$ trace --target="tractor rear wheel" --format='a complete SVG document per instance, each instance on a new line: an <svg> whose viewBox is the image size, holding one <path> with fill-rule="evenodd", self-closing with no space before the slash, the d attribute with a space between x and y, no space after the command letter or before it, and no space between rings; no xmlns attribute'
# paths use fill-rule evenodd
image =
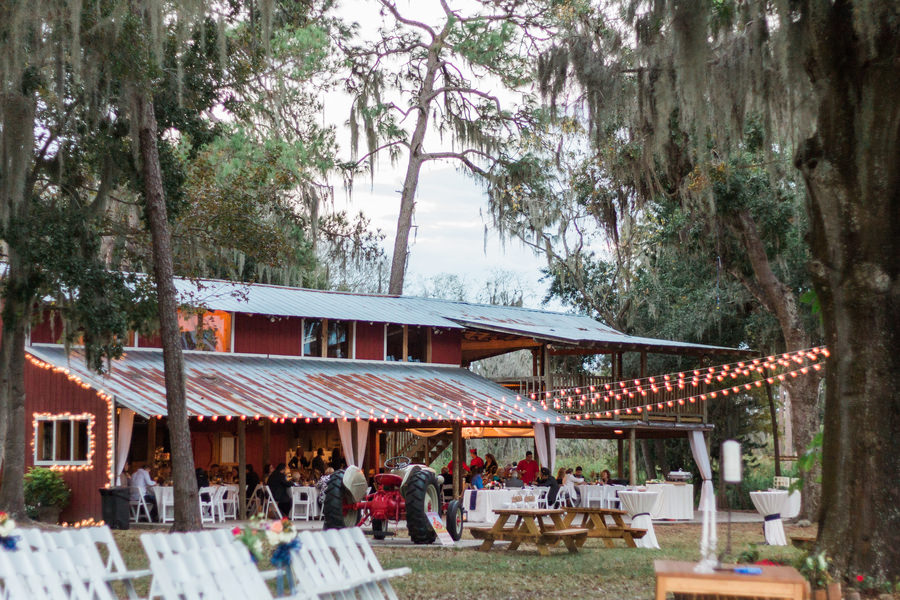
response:
<svg viewBox="0 0 900 600"><path fill-rule="evenodd" d="M344 470L339 470L332 474L327 483L324 495L323 512L325 529L336 529L356 526L359 518L358 510L347 508L355 502L349 490L344 487L343 482Z"/></svg>
<svg viewBox="0 0 900 600"><path fill-rule="evenodd" d="M427 512L440 513L441 505L440 506L436 475L432 471L421 469L412 474L406 488L404 500L407 525L411 540L417 544L431 544L436 538L436 533L431 524Z"/></svg>

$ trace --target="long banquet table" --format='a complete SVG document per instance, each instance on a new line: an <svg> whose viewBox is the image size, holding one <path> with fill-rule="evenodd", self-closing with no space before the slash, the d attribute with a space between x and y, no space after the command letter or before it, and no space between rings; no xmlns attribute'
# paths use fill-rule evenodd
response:
<svg viewBox="0 0 900 600"><path fill-rule="evenodd" d="M500 489L465 490L463 497L463 507L468 513L468 522L476 522L493 523L497 520L497 516L494 512L495 509L503 509L510 503L513 496L526 494L531 490L520 488L506 488Z"/></svg>
<svg viewBox="0 0 900 600"><path fill-rule="evenodd" d="M693 484L684 484L664 483L662 484L646 484L647 491L656 491L660 493L659 498L651 513L652 519L663 520L690 520L694 518L694 495Z"/></svg>

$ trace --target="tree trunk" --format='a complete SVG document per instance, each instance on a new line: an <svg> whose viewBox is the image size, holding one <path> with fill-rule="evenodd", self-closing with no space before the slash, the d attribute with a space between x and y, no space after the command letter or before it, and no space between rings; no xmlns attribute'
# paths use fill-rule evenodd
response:
<svg viewBox="0 0 900 600"><path fill-rule="evenodd" d="M846 578L861 574L892 582L900 572L900 545L896 544L900 523L900 487L895 483L900 470L900 354L900 104L896 100L900 82L900 33L895 2L873 2L864 7L840 2L813 4L799 25L809 29L807 56L801 60L815 86L818 130L799 148L795 161L807 185L810 220L811 270L822 310L826 339L831 355L827 361L822 496L818 544L832 559L836 572Z"/></svg>
<svg viewBox="0 0 900 600"><path fill-rule="evenodd" d="M421 168L423 161L421 155L423 151L422 147L428 127L430 98L434 88L434 83L439 64L439 54L442 40L436 40L429 49L426 71L419 97L421 102L418 108L416 125L410 141L408 166L401 195L401 202L392 260L388 294L399 295L403 293L403 289L408 256L408 244L415 204L415 197Z"/></svg>
<svg viewBox="0 0 900 600"><path fill-rule="evenodd" d="M134 90L135 118L138 119L140 156L148 221L152 240L154 273L156 278L161 339L163 356L174 491L174 531L188 531L202 528L198 499L198 491L190 439L189 416L187 410L184 377L184 364L177 315L177 300L173 277L173 267L167 211L162 183L157 144L157 127L152 99L141 90Z"/></svg>

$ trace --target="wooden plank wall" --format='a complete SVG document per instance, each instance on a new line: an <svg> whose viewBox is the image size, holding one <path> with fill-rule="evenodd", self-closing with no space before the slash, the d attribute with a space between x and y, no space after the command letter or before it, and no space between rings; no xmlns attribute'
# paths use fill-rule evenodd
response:
<svg viewBox="0 0 900 600"><path fill-rule="evenodd" d="M34 413L62 414L67 412L75 414L90 413L94 415L94 450L91 470L62 472L63 478L72 490L72 501L60 516L63 521L73 522L88 518L101 519L100 495L98 490L108 485L110 467L107 460L108 442L108 404L91 389L84 389L79 385L69 380L65 374L43 369L26 361L25 378L26 400L26 470L34 464L34 436L33 417Z"/></svg>
<svg viewBox="0 0 900 600"><path fill-rule="evenodd" d="M238 353L251 353L296 356L301 355L302 331L302 319L297 317L272 317L264 315L237 313L233 321L234 333L234 351Z"/></svg>
<svg viewBox="0 0 900 600"><path fill-rule="evenodd" d="M356 325L356 359L363 360L384 360L384 346L385 324L378 322L374 323L358 321Z"/></svg>
<svg viewBox="0 0 900 600"><path fill-rule="evenodd" d="M462 354L461 349L461 343L462 337L461 330L434 328L431 335L432 345L432 362L460 366Z"/></svg>

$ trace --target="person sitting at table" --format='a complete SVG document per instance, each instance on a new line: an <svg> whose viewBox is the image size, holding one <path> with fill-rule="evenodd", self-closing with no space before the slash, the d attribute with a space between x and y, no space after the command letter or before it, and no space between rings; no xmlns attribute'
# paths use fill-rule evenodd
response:
<svg viewBox="0 0 900 600"><path fill-rule="evenodd" d="M506 480L505 484L507 488L524 488L524 481L520 478L518 470L513 470L510 475L510 477Z"/></svg>
<svg viewBox="0 0 900 600"><path fill-rule="evenodd" d="M268 479L272 472L272 468L271 464L264 464L261 478L261 482L265 485L267 485Z"/></svg>
<svg viewBox="0 0 900 600"><path fill-rule="evenodd" d="M292 485L287 479L285 472L287 466L283 463L279 463L270 475L267 481L267 484L276 503L283 517L288 515L290 511L292 502L291 494L289 490Z"/></svg>
<svg viewBox="0 0 900 600"><path fill-rule="evenodd" d="M197 467L195 470L195 474L198 488L209 487L210 483L207 473L202 467Z"/></svg>
<svg viewBox="0 0 900 600"><path fill-rule="evenodd" d="M484 485L482 475L482 469L479 467L474 467L471 472L471 478L469 484L469 488L480 490L484 488Z"/></svg>
<svg viewBox="0 0 900 600"><path fill-rule="evenodd" d="M246 484L246 495L249 500L260 481L260 476L256 473L252 464L247 463L245 472Z"/></svg>
<svg viewBox="0 0 900 600"><path fill-rule="evenodd" d="M556 478L552 477L550 470L545 467L541 467L538 479L536 479L536 485L549 488L547 496L547 506L552 507L556 500L560 485Z"/></svg>
<svg viewBox="0 0 900 600"><path fill-rule="evenodd" d="M315 485L317 492L317 501L321 509L324 503L325 493L330 479L334 472L334 468L327 467L324 473L317 481Z"/></svg>
<svg viewBox="0 0 900 600"><path fill-rule="evenodd" d="M151 477L149 472L145 466L141 466L133 473L131 478L132 494L132 499L137 500L142 496L147 504L153 520L157 520L157 510L155 494L151 493L149 488L157 485L156 481Z"/></svg>
<svg viewBox="0 0 900 600"><path fill-rule="evenodd" d="M492 453L486 453L484 460L484 475L490 478L497 472L499 466L496 459Z"/></svg>
<svg viewBox="0 0 900 600"><path fill-rule="evenodd" d="M453 478L452 471L450 471L449 467L446 466L441 468L441 474L444 481L444 485L453 485Z"/></svg>
<svg viewBox="0 0 900 600"><path fill-rule="evenodd" d="M601 470L599 483L606 485L612 485L612 480L610 471L606 469Z"/></svg>
<svg viewBox="0 0 900 600"><path fill-rule="evenodd" d="M581 500L581 493L578 487L585 483L583 477L578 477L573 470L570 468L566 470L566 475L563 482L563 486L565 487L572 499L576 504L580 504ZM576 469L580 472L580 466Z"/></svg>
<svg viewBox="0 0 900 600"><path fill-rule="evenodd" d="M566 475L566 468L564 467L560 467L557 474L556 479L559 485L563 485Z"/></svg>

